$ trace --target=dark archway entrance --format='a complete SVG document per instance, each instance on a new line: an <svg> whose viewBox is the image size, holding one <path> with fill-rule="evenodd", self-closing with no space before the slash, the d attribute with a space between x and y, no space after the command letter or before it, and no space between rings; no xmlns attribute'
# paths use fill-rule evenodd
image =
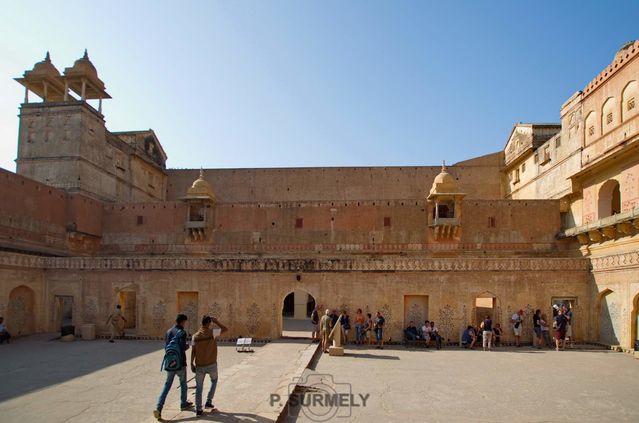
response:
<svg viewBox="0 0 639 423"><path fill-rule="evenodd" d="M311 338L314 328L310 320L311 314L316 304L315 298L311 294L304 290L296 289L285 296L282 305L282 337Z"/></svg>

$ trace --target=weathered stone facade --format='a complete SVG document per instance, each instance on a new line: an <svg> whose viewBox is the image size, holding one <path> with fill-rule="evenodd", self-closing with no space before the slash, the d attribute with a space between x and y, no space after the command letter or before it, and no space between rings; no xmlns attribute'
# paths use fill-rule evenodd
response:
<svg viewBox="0 0 639 423"><path fill-rule="evenodd" d="M19 334L56 330L60 324L62 298L73 299L73 324L94 323L104 333L106 317L115 303L122 303L130 331L147 336L161 335L179 310L193 318L211 312L230 324L231 336L248 335L270 338L281 337L283 300L290 292L306 292L324 307L383 311L387 319L387 336L398 340L408 320L434 319L446 337L456 341L463 326L476 323L486 311L506 327L506 341L511 338L509 318L520 307L525 313L525 340L531 340L531 315L537 307L550 315L553 302L570 301L574 306L576 339L631 347L637 337L637 313L639 306L639 241L636 199L639 195L639 130L633 101L639 66L636 42L620 50L608 71L561 107L561 124L516 124L504 150L447 167L398 167L165 170L166 155L153 131L108 132L102 114L86 100L109 98L86 55L61 76L47 58L18 81L45 101L21 105L17 174L0 169L0 195L11 200L0 204L0 314L6 314L9 328ZM587 136L593 109L604 121L603 136ZM609 96L619 99L611 110Z"/></svg>

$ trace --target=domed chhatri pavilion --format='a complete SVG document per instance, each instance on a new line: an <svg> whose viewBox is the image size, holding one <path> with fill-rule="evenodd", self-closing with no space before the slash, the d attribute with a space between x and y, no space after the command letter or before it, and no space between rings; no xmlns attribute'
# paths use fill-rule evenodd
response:
<svg viewBox="0 0 639 423"><path fill-rule="evenodd" d="M116 302L124 308L127 336L160 336L178 312L185 312L195 323L203 313L212 313L229 325L231 338L241 334L276 339L291 321L306 321L313 305L348 310L381 311L387 319L386 335L397 341L409 321L435 320L445 338L455 343L465 325L478 323L487 313L509 330L511 313L524 309L524 341L532 340L531 314L537 308L550 315L553 304L568 304L574 312L573 330L576 340L632 349L638 337L639 279L639 92L639 42L626 43L603 71L560 106L559 123L515 123L503 150L448 166L254 169L166 169L166 155L153 129L115 133L107 130L101 104L110 97L87 53L60 74L48 55L16 81L25 86L25 102L20 106L17 173L0 169L0 195L7 200L0 203L0 312L14 335L57 330L65 320L76 326L96 323L98 333L106 333L105 319ZM510 341L513 333L507 329L503 340Z"/></svg>

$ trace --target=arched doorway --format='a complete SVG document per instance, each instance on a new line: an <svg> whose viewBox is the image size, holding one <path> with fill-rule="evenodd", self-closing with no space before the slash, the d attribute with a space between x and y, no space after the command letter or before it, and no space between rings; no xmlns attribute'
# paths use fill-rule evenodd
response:
<svg viewBox="0 0 639 423"><path fill-rule="evenodd" d="M314 328L310 321L311 314L316 304L315 298L311 294L304 290L296 289L285 296L282 303L282 337L311 338Z"/></svg>
<svg viewBox="0 0 639 423"><path fill-rule="evenodd" d="M599 296L598 307L598 338L599 342L609 345L619 345L619 326L621 317L620 312L620 306L619 295L615 292L609 289L605 289Z"/></svg>
<svg viewBox="0 0 639 423"><path fill-rule="evenodd" d="M9 294L8 314L5 322L10 333L14 336L28 335L34 333L35 320L34 315L35 306L34 301L35 296L33 290L23 285L14 288Z"/></svg>
<svg viewBox="0 0 639 423"><path fill-rule="evenodd" d="M613 179L611 179L604 183L599 190L598 197L598 219L600 219L617 214L621 212L621 199L619 182Z"/></svg>

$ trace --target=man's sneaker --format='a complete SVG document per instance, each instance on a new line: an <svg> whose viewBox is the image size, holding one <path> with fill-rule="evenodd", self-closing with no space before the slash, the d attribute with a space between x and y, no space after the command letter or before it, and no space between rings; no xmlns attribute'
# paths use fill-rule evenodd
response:
<svg viewBox="0 0 639 423"><path fill-rule="evenodd" d="M155 418L159 421L161 421L161 411L157 409L153 411L153 414Z"/></svg>
<svg viewBox="0 0 639 423"><path fill-rule="evenodd" d="M185 404L180 406L181 411L183 411L191 409L193 406L193 402L187 401Z"/></svg>
<svg viewBox="0 0 639 423"><path fill-rule="evenodd" d="M206 402L205 405L206 408L215 408L215 407L212 402L212 400L211 402L210 400Z"/></svg>
<svg viewBox="0 0 639 423"><path fill-rule="evenodd" d="M198 417L198 418L203 416L203 410L197 410L196 413L196 417Z"/></svg>

